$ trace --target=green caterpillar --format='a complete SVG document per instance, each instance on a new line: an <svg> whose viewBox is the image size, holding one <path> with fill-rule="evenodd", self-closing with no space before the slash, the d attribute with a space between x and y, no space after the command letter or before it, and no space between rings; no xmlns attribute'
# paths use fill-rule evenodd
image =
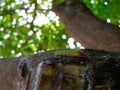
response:
<svg viewBox="0 0 120 90"><path fill-rule="evenodd" d="M79 50L71 49L67 49L65 50L64 48L63 50L59 50L55 51L55 56L74 56L79 57L83 55L83 53Z"/></svg>

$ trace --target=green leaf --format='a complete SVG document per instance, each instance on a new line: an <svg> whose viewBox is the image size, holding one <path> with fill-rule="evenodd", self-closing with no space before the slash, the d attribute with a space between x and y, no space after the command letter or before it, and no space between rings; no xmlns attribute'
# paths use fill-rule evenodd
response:
<svg viewBox="0 0 120 90"><path fill-rule="evenodd" d="M63 0L55 0L55 4L58 5L59 5L65 1Z"/></svg>

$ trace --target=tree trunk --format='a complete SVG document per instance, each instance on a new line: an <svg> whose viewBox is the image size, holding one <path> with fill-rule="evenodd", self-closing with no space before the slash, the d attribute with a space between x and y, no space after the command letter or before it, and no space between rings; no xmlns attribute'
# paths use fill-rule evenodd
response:
<svg viewBox="0 0 120 90"><path fill-rule="evenodd" d="M120 72L120 53L114 53L103 51L84 49L86 50L76 51L67 49L63 50L50 51L34 55L28 56L24 56L16 58L0 59L0 90L120 90L120 76L119 78Z"/></svg>
<svg viewBox="0 0 120 90"><path fill-rule="evenodd" d="M111 51L115 51L120 52L120 28L116 27L118 26L113 25L101 20L94 16L91 12L81 1L82 0L64 0L63 4L57 5L53 2L53 11L61 18L64 23L68 33L72 37L77 41L81 43L85 48L98 49Z"/></svg>

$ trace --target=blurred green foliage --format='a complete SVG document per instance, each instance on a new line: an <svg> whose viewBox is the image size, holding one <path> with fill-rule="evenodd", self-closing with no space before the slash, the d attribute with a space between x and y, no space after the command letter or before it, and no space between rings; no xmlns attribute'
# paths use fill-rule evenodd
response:
<svg viewBox="0 0 120 90"><path fill-rule="evenodd" d="M54 0L54 2L57 6L58 5L64 2L64 0Z"/></svg>
<svg viewBox="0 0 120 90"><path fill-rule="evenodd" d="M54 49L70 47L68 41L70 37L69 36L65 30L63 23L61 21L58 16L56 16L54 12L51 11L52 4L52 0L0 0L0 57L10 57L24 55L36 53L45 50L50 50ZM108 19L113 23L117 25L119 25L120 21L120 10L119 12L120 1L118 0L83 0L83 1L91 10L95 15L102 19L106 20ZM57 4L58 4L64 1L62 0L56 0ZM77 46L77 45L74 41L75 46Z"/></svg>
<svg viewBox="0 0 120 90"><path fill-rule="evenodd" d="M120 0L83 0L83 1L91 10L98 18L105 20L111 23L119 26L120 28L120 12L119 8L120 4Z"/></svg>

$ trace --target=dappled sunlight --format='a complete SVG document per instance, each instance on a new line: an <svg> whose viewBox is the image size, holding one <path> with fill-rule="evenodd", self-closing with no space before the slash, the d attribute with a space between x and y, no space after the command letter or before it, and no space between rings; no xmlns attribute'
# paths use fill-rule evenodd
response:
<svg viewBox="0 0 120 90"><path fill-rule="evenodd" d="M2 41L0 41L0 47L2 45Z"/></svg>
<svg viewBox="0 0 120 90"><path fill-rule="evenodd" d="M20 48L21 46L20 42L18 45L17 43L17 48Z"/></svg>
<svg viewBox="0 0 120 90"><path fill-rule="evenodd" d="M108 2L106 1L103 3L106 5L108 5Z"/></svg>
<svg viewBox="0 0 120 90"><path fill-rule="evenodd" d="M34 31L29 31L28 34L28 36L32 36L33 32Z"/></svg>
<svg viewBox="0 0 120 90"><path fill-rule="evenodd" d="M13 54L15 54L15 50L11 50L11 54L15 55Z"/></svg>
<svg viewBox="0 0 120 90"><path fill-rule="evenodd" d="M66 35L62 35L62 39L66 39L67 38Z"/></svg>
<svg viewBox="0 0 120 90"><path fill-rule="evenodd" d="M75 40L73 38L69 38L68 40L69 48L73 49L77 48L75 49L79 48L80 49L85 49L85 47L83 46L78 42L75 43Z"/></svg>
<svg viewBox="0 0 120 90"><path fill-rule="evenodd" d="M71 49L74 49L75 47L74 43L74 39L73 38L69 38L68 41L68 43Z"/></svg>
<svg viewBox="0 0 120 90"><path fill-rule="evenodd" d="M91 0L90 3L93 4L94 4L94 0Z"/></svg>
<svg viewBox="0 0 120 90"><path fill-rule="evenodd" d="M39 30L36 34L36 37L39 41L41 38L40 37L42 34L43 33Z"/></svg>
<svg viewBox="0 0 120 90"><path fill-rule="evenodd" d="M48 18L43 15L45 14L39 14L38 12L36 19L34 21L34 25L37 25L41 27L42 25L50 23L50 20Z"/></svg>
<svg viewBox="0 0 120 90"><path fill-rule="evenodd" d="M10 34L7 34L3 36L3 39L8 39L10 36Z"/></svg>
<svg viewBox="0 0 120 90"><path fill-rule="evenodd" d="M22 56L22 53L20 52L16 54L15 57L19 57Z"/></svg>
<svg viewBox="0 0 120 90"><path fill-rule="evenodd" d="M111 21L109 17L107 20L107 23L110 23Z"/></svg>
<svg viewBox="0 0 120 90"><path fill-rule="evenodd" d="M20 45L21 44L25 42L22 40L19 41Z"/></svg>

